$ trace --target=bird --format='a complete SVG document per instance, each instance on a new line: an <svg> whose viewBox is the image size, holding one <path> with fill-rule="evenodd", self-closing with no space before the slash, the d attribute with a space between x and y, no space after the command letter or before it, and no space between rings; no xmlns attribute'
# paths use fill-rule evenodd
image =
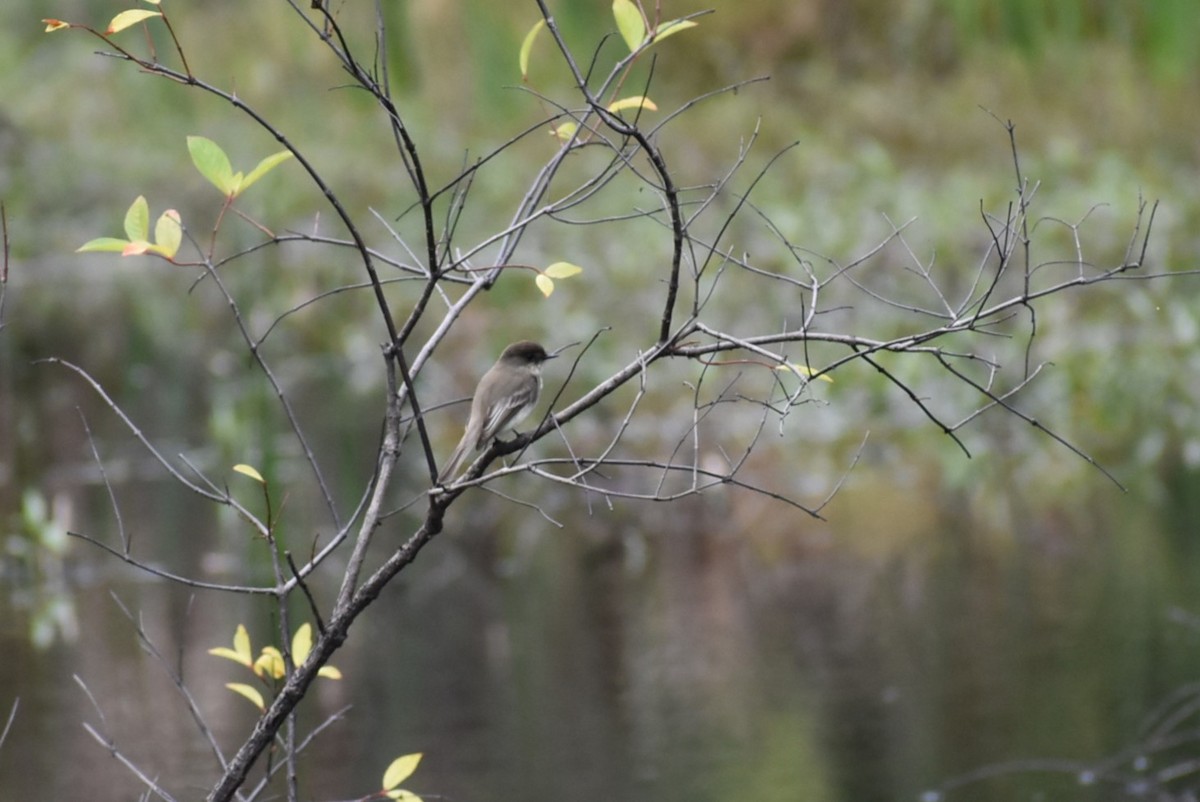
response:
<svg viewBox="0 0 1200 802"><path fill-rule="evenodd" d="M443 484L455 474L471 452L481 451L505 429L513 428L525 418L537 403L542 386L541 366L544 362L557 356L546 352L542 345L532 341L523 340L507 345L495 364L481 377L474 393L469 420L463 435L438 477L438 484Z"/></svg>

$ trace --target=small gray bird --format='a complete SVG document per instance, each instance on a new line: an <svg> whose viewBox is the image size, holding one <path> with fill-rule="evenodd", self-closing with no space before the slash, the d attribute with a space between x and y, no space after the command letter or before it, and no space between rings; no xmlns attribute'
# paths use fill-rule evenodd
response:
<svg viewBox="0 0 1200 802"><path fill-rule="evenodd" d="M475 391L471 407L470 417L464 434L438 477L438 483L443 484L456 473L471 452L481 451L505 429L515 427L525 418L537 403L542 386L541 368L542 363L557 356L548 354L540 344L530 341L519 341L506 347L498 360L482 377Z"/></svg>

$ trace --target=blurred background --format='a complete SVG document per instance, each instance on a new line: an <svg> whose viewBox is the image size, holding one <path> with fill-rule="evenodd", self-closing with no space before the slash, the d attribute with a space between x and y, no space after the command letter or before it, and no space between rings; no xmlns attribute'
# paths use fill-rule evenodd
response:
<svg viewBox="0 0 1200 802"><path fill-rule="evenodd" d="M1055 298L1042 310L1034 359L1052 361L1022 408L1098 459L1129 491L1015 418L989 413L965 433L970 460L873 369L849 365L759 447L749 475L817 505L862 447L861 459L821 521L751 494L714 493L678 505L616 504L502 484L547 515L480 493L454 508L445 532L358 623L335 661L347 679L322 682L301 716L310 724L352 706L312 747L304 768L305 799L342 799L372 792L391 757L422 750L427 757L405 788L442 799L849 800L1195 799L1200 480L1200 281L1186 277L1111 284ZM243 170L280 146L227 104L94 54L99 42L78 31L42 34L42 16L101 26L122 7L89 0L8 0L0 29L0 183L12 250L0 347L0 719L21 699L0 758L0 799L137 796L139 784L80 727L100 720L73 676L88 684L118 745L181 798L198 798L216 777L212 759L169 681L113 597L136 614L168 664L182 671L225 751L240 745L255 710L222 686L246 680L235 664L207 655L245 622L257 649L274 639L268 605L162 583L65 534L70 529L116 545L122 528L142 557L172 572L228 582L269 582L265 550L234 517L178 489L78 375L40 360L56 356L87 368L169 459L181 455L253 505L257 487L228 470L239 461L257 465L285 505L284 532L298 554L331 532L274 396L247 358L223 298L193 271L150 259L73 253L93 236L120 236L124 210L142 193L155 216L172 207L205 243L221 199L188 162L186 135L214 138ZM954 286L970 280L988 242L979 209L1003 215L1016 186L1005 120L1015 123L1022 169L1037 187L1043 259L1072 254L1074 225L1090 260L1107 267L1122 260L1141 199L1160 200L1146 271L1192 271L1200 253L1200 14L1191 0L743 0L660 44L649 94L665 112L717 87L764 74L771 79L701 104L662 131L660 145L684 184L715 180L762 121L740 188L782 147L797 141L753 195L792 243L845 264L907 222L907 245ZM406 182L386 125L285 3L168 5L192 70L270 117L325 175L380 248L404 257L379 217L410 238L418 231ZM537 7L474 0L383 3L391 34L386 64L435 186L543 117L545 109L521 84L516 55ZM531 265L564 259L586 266L545 301L525 276L508 277L474 306L422 379L431 400L462 398L505 342L527 336L558 345L608 326L653 336L657 298L645 278L671 246L656 224L535 227L517 254ZM371 474L381 415L383 333L367 291L345 291L283 319L263 345L345 513ZM252 252L222 272L252 329L261 334L289 308L363 278L354 255L342 248L288 245ZM480 171L461 230L464 243L502 225L554 142L535 135ZM247 191L237 208L266 227L345 236L294 162ZM686 433L673 397L696 372L672 366L629 438L649 451ZM715 312L727 322L794 319L796 300L731 282ZM558 22L584 62L612 24L608 1L555 3ZM570 84L547 37L534 48L529 86L570 103ZM925 365L889 364L958 419L972 408ZM861 299L838 318L846 330L881 337L912 329L909 318L881 316ZM626 338L604 337L565 397L633 354ZM260 242L259 229L233 217L222 224L220 255ZM370 7L335 6L368 64ZM622 417L624 396L575 432L600 443ZM465 413L460 405L434 415L436 445L448 453ZM881 282L913 265L893 246L871 268ZM422 467L407 461L398 507L423 491ZM586 216L630 208L620 182ZM750 244L785 270L785 251L766 236ZM395 545L410 523L401 511L379 542ZM151 25L159 58L176 64L169 38ZM706 7L666 1L667 18ZM642 63L626 85L642 91L650 66ZM398 308L413 296L403 284L388 289ZM143 32L130 30L119 41L145 48ZM610 39L599 62L620 54Z"/></svg>

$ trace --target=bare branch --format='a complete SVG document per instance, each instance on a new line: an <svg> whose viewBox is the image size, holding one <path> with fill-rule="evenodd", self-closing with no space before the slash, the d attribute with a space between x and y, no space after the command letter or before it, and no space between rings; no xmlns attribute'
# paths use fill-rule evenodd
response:
<svg viewBox="0 0 1200 802"><path fill-rule="evenodd" d="M90 735L119 762L127 768L154 795L165 802L175 802L174 797L164 789L121 751L114 740L97 729L90 724L84 723L83 728ZM84 681L77 674L72 676L76 683L83 691L89 700L101 721L101 726L104 731L108 730L107 721L102 709Z"/></svg>
<svg viewBox="0 0 1200 802"><path fill-rule="evenodd" d="M95 441L85 416L82 411L77 409L80 417L93 458L100 473L101 479L109 498L110 504L113 510L117 525L119 538L122 546L122 554L127 557L130 555L131 543L125 529L124 523L116 497L115 492L110 482L102 460L99 455Z"/></svg>
<svg viewBox="0 0 1200 802"><path fill-rule="evenodd" d="M20 702L20 697L15 697L6 723L2 731L0 731L0 749L2 749L3 745L7 738L17 714Z"/></svg>
<svg viewBox="0 0 1200 802"><path fill-rule="evenodd" d="M108 394L100 384L84 369L70 362L54 357L39 360L35 363L60 364L74 372L85 380L125 425L134 436L169 474L181 484L198 495L210 501L222 504L232 504L232 499L205 490L182 476L170 462L158 452L142 432Z"/></svg>
<svg viewBox="0 0 1200 802"><path fill-rule="evenodd" d="M135 617L115 592L110 592L110 596L132 625L143 649L152 656L172 682L183 701L197 729L208 744L219 766L223 769L227 766L227 761L214 735L197 703L183 680L182 674L173 670L167 661L146 632L140 617Z"/></svg>
<svg viewBox="0 0 1200 802"><path fill-rule="evenodd" d="M999 396L976 382L954 367L949 361L938 355L938 359L946 369L962 381L970 385L983 395L1015 416L1023 420L1065 447L1099 471L1123 492L1128 492L1126 487L1105 468L1092 457L1070 442L1047 427L1035 418L1024 413L1008 402L1005 397Z"/></svg>

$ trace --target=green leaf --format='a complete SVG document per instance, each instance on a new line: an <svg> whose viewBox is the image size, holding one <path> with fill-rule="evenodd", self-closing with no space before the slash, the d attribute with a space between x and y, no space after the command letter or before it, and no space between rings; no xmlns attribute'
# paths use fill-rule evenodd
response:
<svg viewBox="0 0 1200 802"><path fill-rule="evenodd" d="M527 79L529 58L533 44L538 34L545 27L545 19L539 19L526 35L522 43L519 54L519 64L523 82Z"/></svg>
<svg viewBox="0 0 1200 802"><path fill-rule="evenodd" d="M676 19L662 24L657 28L656 32L651 41L652 44L656 43L669 36L684 30L698 26L697 22L690 20L682 20Z"/></svg>
<svg viewBox="0 0 1200 802"><path fill-rule="evenodd" d="M174 257L182 243L182 230L180 214L175 210L169 209L160 216L156 224L155 233L155 250L170 259Z"/></svg>
<svg viewBox="0 0 1200 802"><path fill-rule="evenodd" d="M236 188L232 167L226 154L214 141L200 136L187 136L187 144L192 160L198 171L220 191L227 196L235 194Z"/></svg>
<svg viewBox="0 0 1200 802"><path fill-rule="evenodd" d="M564 142L568 142L574 137L575 133L578 129L578 125L575 121L561 122L551 133Z"/></svg>
<svg viewBox="0 0 1200 802"><path fill-rule="evenodd" d="M124 226L128 239L105 237L92 239L79 248L76 252L118 252L125 256L157 253L172 259L182 242L182 232L179 214L174 210L168 210L157 220L155 232L156 245L149 242L149 207L144 196L139 195L126 212Z"/></svg>
<svg viewBox="0 0 1200 802"><path fill-rule="evenodd" d="M122 12L117 15L111 20L105 34L113 34L119 32L137 23L153 17L158 17L162 16L161 12L152 11L143 9L134 9Z"/></svg>
<svg viewBox="0 0 1200 802"><path fill-rule="evenodd" d="M265 158L245 177L235 176L237 187L235 194L239 194L261 178L269 171L287 159L292 158L294 154L289 150L284 150L273 154Z"/></svg>
<svg viewBox="0 0 1200 802"><path fill-rule="evenodd" d="M552 264L545 269L543 273L553 279L564 279L581 273L583 269L576 265L566 262L561 261Z"/></svg>
<svg viewBox="0 0 1200 802"><path fill-rule="evenodd" d="M387 768L383 777L383 790L390 790L395 788L415 771L423 755L422 753L413 753L396 758Z"/></svg>
<svg viewBox="0 0 1200 802"><path fill-rule="evenodd" d="M265 702L260 692L255 687L240 683L227 683L225 687L243 696L252 702L261 710L265 710Z"/></svg>
<svg viewBox="0 0 1200 802"><path fill-rule="evenodd" d="M250 477L261 484L265 484L265 481L260 473L252 466L245 464L238 464L232 467L234 471Z"/></svg>
<svg viewBox="0 0 1200 802"><path fill-rule="evenodd" d="M129 244L128 240L120 239L109 237L104 237L91 240L77 249L76 252L123 252Z"/></svg>
<svg viewBox="0 0 1200 802"><path fill-rule="evenodd" d="M630 0L614 0L612 8L615 21L621 35L631 52L635 51L643 42L645 38L645 23L637 6Z"/></svg>
<svg viewBox="0 0 1200 802"><path fill-rule="evenodd" d="M549 277L542 273L538 273L535 278L536 285L543 294L548 299L554 290L554 283Z"/></svg>
<svg viewBox="0 0 1200 802"><path fill-rule="evenodd" d="M124 229L129 241L147 241L149 236L149 211L148 204L144 196L139 195L128 209L124 221Z"/></svg>
<svg viewBox="0 0 1200 802"><path fill-rule="evenodd" d="M652 111L657 111L658 107L653 101L646 97L642 96L632 96L616 100L608 106L608 111L615 113L627 109L640 107Z"/></svg>

